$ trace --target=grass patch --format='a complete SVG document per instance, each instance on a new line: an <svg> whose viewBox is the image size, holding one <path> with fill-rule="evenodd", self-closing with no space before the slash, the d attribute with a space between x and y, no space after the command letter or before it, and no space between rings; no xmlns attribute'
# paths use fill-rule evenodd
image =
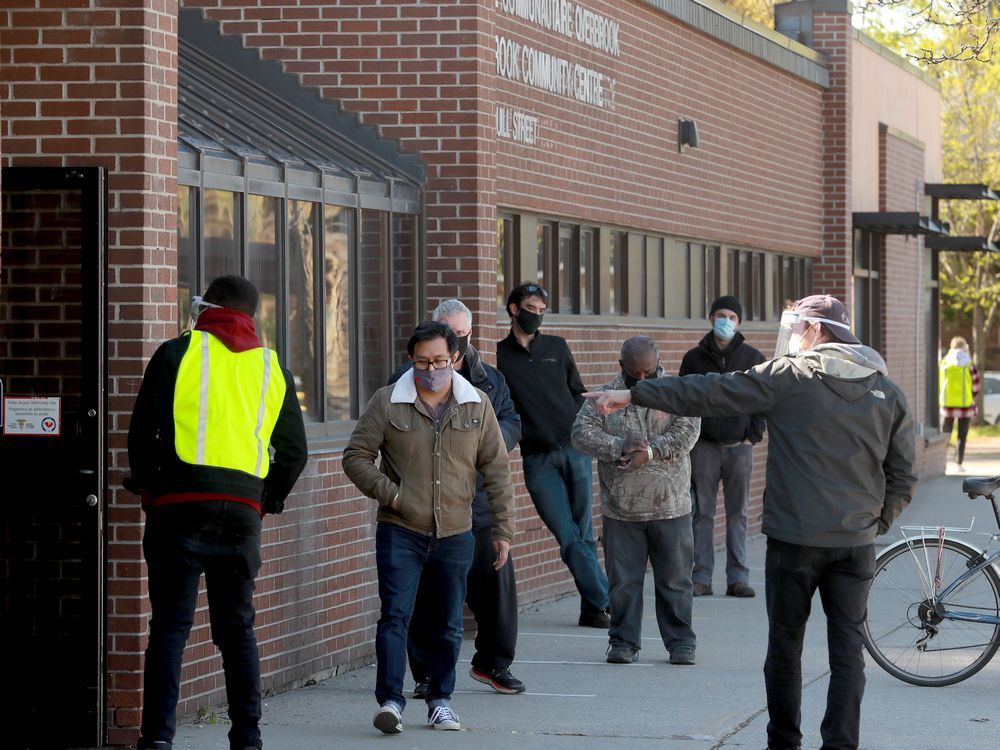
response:
<svg viewBox="0 0 1000 750"><path fill-rule="evenodd" d="M969 436L971 439L988 437L993 438L1000 437L1000 425L996 424L991 425L970 426Z"/></svg>

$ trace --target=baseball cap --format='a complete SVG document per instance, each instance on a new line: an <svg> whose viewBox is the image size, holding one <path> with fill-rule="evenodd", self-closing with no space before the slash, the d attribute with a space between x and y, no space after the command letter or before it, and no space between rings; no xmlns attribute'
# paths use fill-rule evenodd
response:
<svg viewBox="0 0 1000 750"><path fill-rule="evenodd" d="M828 324L827 329L839 342L850 344L861 344L860 340L854 336L850 329L851 323L845 307L841 301L831 295L812 295L798 300L793 307L793 311L802 317Z"/></svg>

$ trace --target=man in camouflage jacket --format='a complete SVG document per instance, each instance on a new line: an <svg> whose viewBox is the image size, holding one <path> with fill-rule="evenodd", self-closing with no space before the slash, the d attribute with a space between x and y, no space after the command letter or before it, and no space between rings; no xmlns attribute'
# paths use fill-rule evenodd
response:
<svg viewBox="0 0 1000 750"><path fill-rule="evenodd" d="M695 635L691 627L693 590L691 576L693 561L689 453L700 435L700 419L674 416L652 409L633 406L604 417L590 400L580 410L571 432L574 448L598 459L606 570L609 576L610 620L608 663L630 663L636 661L641 647L641 625L643 609L643 584L647 562L652 562L658 627L672 664L695 664ZM620 362L622 373L602 389L629 388L640 380L662 376L656 342L647 336L629 338L622 346Z"/></svg>

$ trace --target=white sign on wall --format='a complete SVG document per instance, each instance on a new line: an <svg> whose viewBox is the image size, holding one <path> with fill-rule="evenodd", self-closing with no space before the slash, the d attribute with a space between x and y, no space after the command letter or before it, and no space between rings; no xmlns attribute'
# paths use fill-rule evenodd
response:
<svg viewBox="0 0 1000 750"><path fill-rule="evenodd" d="M61 401L59 397L38 398L16 397L4 397L3 402L3 434L18 436L58 436L61 432Z"/></svg>

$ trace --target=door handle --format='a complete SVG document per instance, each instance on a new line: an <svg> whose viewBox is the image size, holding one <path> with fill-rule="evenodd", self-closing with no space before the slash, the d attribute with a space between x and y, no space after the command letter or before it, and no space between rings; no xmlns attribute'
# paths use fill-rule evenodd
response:
<svg viewBox="0 0 1000 750"><path fill-rule="evenodd" d="M98 504L98 500L97 495L91 494L86 497L85 502L88 507L94 507Z"/></svg>

